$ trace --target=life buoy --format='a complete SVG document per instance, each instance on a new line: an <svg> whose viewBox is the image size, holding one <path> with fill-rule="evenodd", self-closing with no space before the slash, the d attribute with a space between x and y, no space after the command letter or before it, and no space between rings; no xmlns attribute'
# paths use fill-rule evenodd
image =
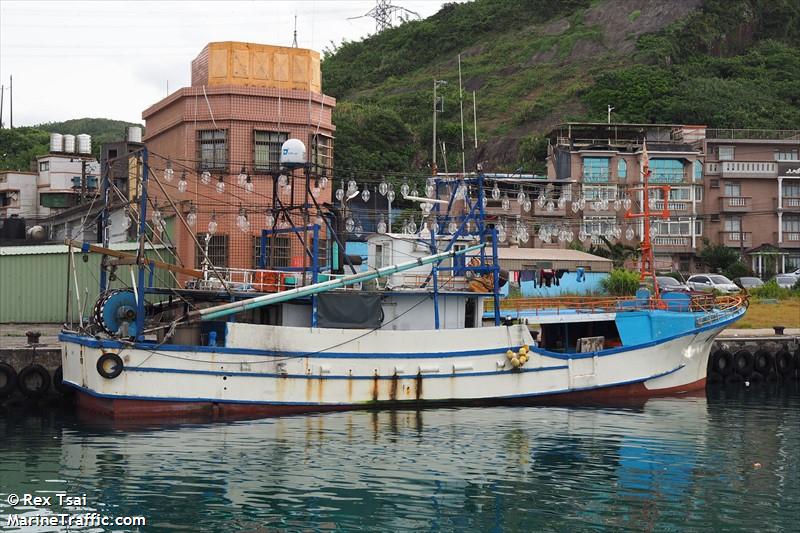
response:
<svg viewBox="0 0 800 533"><path fill-rule="evenodd" d="M48 371L42 366L38 364L31 364L21 370L18 376L18 387L25 396L33 399L40 398L46 394L50 387L50 376Z"/></svg>
<svg viewBox="0 0 800 533"><path fill-rule="evenodd" d="M775 354L775 366L777 371L781 376L788 377L793 373L794 367L794 362L791 354L787 349L783 349Z"/></svg>
<svg viewBox="0 0 800 533"><path fill-rule="evenodd" d="M773 368L773 357L771 353L766 350L762 349L757 351L754 356L754 370L766 376Z"/></svg>
<svg viewBox="0 0 800 533"><path fill-rule="evenodd" d="M726 377L733 372L733 356L729 351L723 350L719 350L714 354L713 363L714 364L713 369L721 375L721 376Z"/></svg>
<svg viewBox="0 0 800 533"><path fill-rule="evenodd" d="M12 393L17 383L17 374L14 368L6 363L0 361L0 398L4 398Z"/></svg>
<svg viewBox="0 0 800 533"><path fill-rule="evenodd" d="M124 366L122 359L115 353L108 352L102 354L98 360L96 366L98 373L103 377L107 379L113 379L120 375L123 370Z"/></svg>
<svg viewBox="0 0 800 533"><path fill-rule="evenodd" d="M59 366L54 373L53 378L53 383L54 387L57 391L63 395L68 395L74 391L74 389L68 385L63 382L63 370L62 366Z"/></svg>
<svg viewBox="0 0 800 533"><path fill-rule="evenodd" d="M746 378L753 372L753 355L747 350L742 349L736 352L734 356L734 368L737 374Z"/></svg>

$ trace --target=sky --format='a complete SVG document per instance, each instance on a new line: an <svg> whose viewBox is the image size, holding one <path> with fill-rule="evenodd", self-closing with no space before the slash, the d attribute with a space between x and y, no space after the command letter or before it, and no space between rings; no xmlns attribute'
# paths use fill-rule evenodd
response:
<svg viewBox="0 0 800 533"><path fill-rule="evenodd" d="M375 6L375 0L334 1L330 0L285 1L269 0L233 1L70 1L0 0L0 83L5 84L3 122L9 124L9 76L13 76L13 113L14 127L85 117L104 118L141 122L142 111L171 92L190 84L190 63L208 42L233 40L287 46L292 45L295 14L297 18L298 46L322 52L333 43L357 40L375 32L375 20L368 17L351 19L365 14ZM436 13L444 2L436 0L393 0L392 4L415 11L423 18Z"/></svg>

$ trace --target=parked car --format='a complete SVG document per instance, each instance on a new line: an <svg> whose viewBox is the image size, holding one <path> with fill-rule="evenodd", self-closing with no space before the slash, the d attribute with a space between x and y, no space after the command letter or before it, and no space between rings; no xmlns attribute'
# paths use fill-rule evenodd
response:
<svg viewBox="0 0 800 533"><path fill-rule="evenodd" d="M741 277L733 279L733 283L741 288L747 290L758 288L764 285L764 282L760 278L756 277Z"/></svg>
<svg viewBox="0 0 800 533"><path fill-rule="evenodd" d="M657 281L659 289L662 293L667 292L691 292L690 287L685 284L680 282L674 278L669 276L656 276Z"/></svg>
<svg viewBox="0 0 800 533"><path fill-rule="evenodd" d="M738 293L741 289L725 276L717 274L700 274L689 276L686 284L694 290L709 292L715 290L725 293Z"/></svg>
<svg viewBox="0 0 800 533"><path fill-rule="evenodd" d="M791 274L779 274L774 278L778 286L782 288L786 288L790 289L794 287L798 280L798 277Z"/></svg>

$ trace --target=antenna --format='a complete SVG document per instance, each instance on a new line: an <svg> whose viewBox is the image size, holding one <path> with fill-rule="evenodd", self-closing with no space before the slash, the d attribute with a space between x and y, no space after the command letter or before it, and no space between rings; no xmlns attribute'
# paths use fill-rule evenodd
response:
<svg viewBox="0 0 800 533"><path fill-rule="evenodd" d="M393 26L393 20L398 19L402 22L409 20L411 15L420 20L420 15L416 12L400 6L392 5L392 0L376 0L376 5L369 11L363 15L356 17L349 17L348 20L356 19L366 17L374 18L376 22L376 34L381 32Z"/></svg>
<svg viewBox="0 0 800 533"><path fill-rule="evenodd" d="M298 48L297 35L297 16L295 13L294 18L294 23L293 42L292 47L294 48Z"/></svg>

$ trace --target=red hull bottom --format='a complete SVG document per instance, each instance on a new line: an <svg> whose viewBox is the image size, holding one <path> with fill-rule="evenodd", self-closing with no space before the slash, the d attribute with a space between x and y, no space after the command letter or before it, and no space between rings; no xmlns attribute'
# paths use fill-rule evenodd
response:
<svg viewBox="0 0 800 533"><path fill-rule="evenodd" d="M706 378L689 384L666 389L650 390L640 383L548 395L499 399L460 401L378 402L360 405L286 405L243 403L191 402L100 398L79 390L76 395L79 409L93 412L115 420L159 420L180 421L263 418L307 413L382 408L434 407L440 405L462 405L466 406L489 405L620 405L643 404L648 398L681 395L705 390Z"/></svg>

